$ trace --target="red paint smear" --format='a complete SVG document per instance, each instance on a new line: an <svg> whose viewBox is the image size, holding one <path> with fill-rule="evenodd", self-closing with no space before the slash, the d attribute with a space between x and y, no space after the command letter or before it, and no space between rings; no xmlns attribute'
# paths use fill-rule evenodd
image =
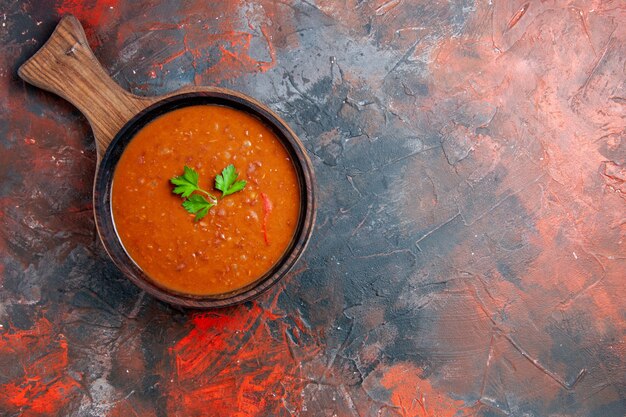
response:
<svg viewBox="0 0 626 417"><path fill-rule="evenodd" d="M410 363L400 363L392 366L386 370L381 382L384 387L391 391L391 401L401 416L422 417L454 417L463 407L464 402L449 398L444 392L441 392L432 386L429 381L421 377L422 371L414 365Z"/></svg>
<svg viewBox="0 0 626 417"><path fill-rule="evenodd" d="M193 329L171 349L176 371L167 389L170 394L167 406L168 415L205 415L209 409L212 416L232 416L236 417L270 415L279 415L287 405L295 410L301 408L302 399L299 394L303 387L303 378L297 377L300 373L300 360L294 357L288 346L291 342L286 335L286 324L280 319L286 316L272 303L269 311L264 311L257 303L248 308L241 307L218 312L197 314L192 319ZM278 333L270 331L268 322L273 322L280 329ZM313 348L303 348L305 355L314 355Z"/></svg>
<svg viewBox="0 0 626 417"><path fill-rule="evenodd" d="M68 363L68 347L65 338L54 336L51 323L47 320L42 318L30 330L7 331L0 336L0 354L4 363L19 363L18 373L11 367L4 366L9 377L12 371L18 374L8 382L0 386L0 409L12 413L17 413L26 417L59 414L73 398L80 386L78 382L66 374L66 370Z"/></svg>
<svg viewBox="0 0 626 417"><path fill-rule="evenodd" d="M255 304L250 311L235 310L234 313L240 314L209 313L196 314L192 319L193 330L184 338L178 342L171 352L176 358L176 370L179 381L192 380L199 376L214 363L218 361L220 352L226 353L230 347L225 341L225 337L229 337L231 342L235 343L241 339L262 312L260 308Z"/></svg>
<svg viewBox="0 0 626 417"><path fill-rule="evenodd" d="M263 209L264 213L262 225L262 230L264 238L266 245L270 244L267 231L267 223L269 218L269 214L270 214L273 208L271 201L268 196L264 193L259 193L263 201Z"/></svg>
<svg viewBox="0 0 626 417"><path fill-rule="evenodd" d="M61 0L56 7L57 13L61 16L68 14L71 14L78 18L84 26L96 27L102 24L106 18L116 17L119 1L117 0L97 0L87 2L83 0Z"/></svg>
<svg viewBox="0 0 626 417"><path fill-rule="evenodd" d="M44 349L52 331L51 323L45 319L40 319L32 329L28 330L23 330L11 332L7 328L0 336L0 355L18 354L38 351Z"/></svg>
<svg viewBox="0 0 626 417"><path fill-rule="evenodd" d="M213 416L227 416L240 417L268 415L267 411L280 407L282 399L289 396L285 391L285 387L292 385L291 375L282 363L289 363L288 351L275 345L260 351L247 351L237 356L237 361L248 363L251 367L245 370L235 365L232 370L225 371L222 375L218 375L211 383L188 392L181 399L181 404L176 404L177 410L179 405L191 415L200 415L205 410L212 410ZM262 358L263 363L269 363L271 366L264 366L258 362ZM271 413L269 415L278 415Z"/></svg>
<svg viewBox="0 0 626 417"><path fill-rule="evenodd" d="M92 47L96 47L100 46L102 42L96 32L102 31L103 27L116 21L119 17L119 0L98 0L87 2L80 0L61 0L56 7L56 11L59 16L70 14L79 19L85 30L89 42Z"/></svg>

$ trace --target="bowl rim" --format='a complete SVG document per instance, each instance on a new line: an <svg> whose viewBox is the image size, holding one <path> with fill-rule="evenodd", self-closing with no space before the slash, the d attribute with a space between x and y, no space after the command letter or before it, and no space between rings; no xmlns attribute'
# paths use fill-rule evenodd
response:
<svg viewBox="0 0 626 417"><path fill-rule="evenodd" d="M226 307L242 303L258 296L280 281L292 268L304 252L314 229L316 208L315 191L315 178L312 164L301 141L284 120L265 105L252 98L240 93L219 88L197 92L186 92L173 95L158 101L137 114L120 129L111 142L97 168L94 184L94 194L93 199L95 219L99 237L109 257L123 274L137 286L159 300L183 307L208 309ZM275 133L290 155L297 173L300 187L300 216L292 241L283 255L272 268L257 280L239 289L223 294L202 296L180 293L159 285L148 277L126 252L116 231L111 206L111 192L115 168L127 145L141 128L161 115L173 110L194 105L222 105L243 111L256 117Z"/></svg>

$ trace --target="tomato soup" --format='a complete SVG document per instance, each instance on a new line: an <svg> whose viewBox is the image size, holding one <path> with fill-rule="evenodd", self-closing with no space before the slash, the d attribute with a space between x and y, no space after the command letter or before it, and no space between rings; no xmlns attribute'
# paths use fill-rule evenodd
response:
<svg viewBox="0 0 626 417"><path fill-rule="evenodd" d="M215 295L238 289L259 279L278 262L292 241L298 221L300 206L300 191L297 175L289 154L274 133L258 119L244 112L227 107L214 105L196 105L171 111L155 119L140 130L127 146L115 169L112 190L112 209L114 223L119 237L129 256L157 285L182 293L196 295ZM198 172L200 187L219 197L220 192L214 189L215 177L231 163L239 173L239 180L247 181L245 188L222 199L199 221L182 207L182 198L174 193L170 178L183 174L183 167L188 166Z"/></svg>

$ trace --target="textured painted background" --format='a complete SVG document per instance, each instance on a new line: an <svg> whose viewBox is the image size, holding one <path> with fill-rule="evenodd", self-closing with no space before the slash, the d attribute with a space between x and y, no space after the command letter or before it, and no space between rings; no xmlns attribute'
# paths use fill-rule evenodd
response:
<svg viewBox="0 0 626 417"><path fill-rule="evenodd" d="M624 1L406 1L235 1L1 0L0 15L0 416L420 416L578 416L623 417L626 413L626 8ZM138 94L160 94L188 84L218 85L239 90L266 102L294 127L314 160L320 193L317 227L306 255L289 277L258 301L227 310L204 313L180 311L156 301L129 284L108 260L96 236L90 199L96 149L86 120L67 102L24 84L16 76L16 68L44 43L61 15L74 13L83 23L96 55L118 83Z"/></svg>

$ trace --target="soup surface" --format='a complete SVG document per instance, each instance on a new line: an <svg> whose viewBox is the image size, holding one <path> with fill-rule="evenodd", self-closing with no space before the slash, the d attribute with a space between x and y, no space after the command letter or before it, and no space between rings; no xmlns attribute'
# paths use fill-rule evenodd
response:
<svg viewBox="0 0 626 417"><path fill-rule="evenodd" d="M157 118L141 129L127 146L116 167L112 188L112 207L114 223L120 239L128 254L145 273L160 286L186 294L209 295L224 293L240 288L258 279L279 260L292 240L298 222L300 197L296 172L288 153L274 133L259 120L245 112L217 105L197 105L174 110ZM222 194L213 189L216 175L232 163L239 173L239 178L247 181L244 190L224 197L199 222L181 206L183 199L172 192L171 178L182 174L185 164L199 173L199 186L217 196Z"/></svg>

